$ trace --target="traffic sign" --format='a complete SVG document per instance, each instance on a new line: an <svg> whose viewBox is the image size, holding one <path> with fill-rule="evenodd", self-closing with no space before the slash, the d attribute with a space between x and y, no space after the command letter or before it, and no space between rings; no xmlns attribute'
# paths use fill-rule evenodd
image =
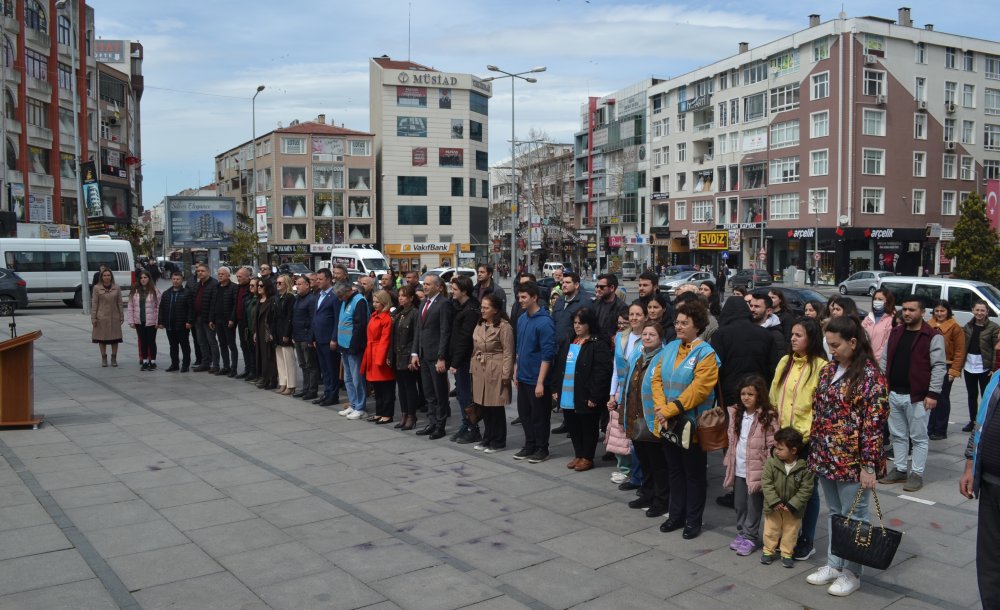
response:
<svg viewBox="0 0 1000 610"><path fill-rule="evenodd" d="M728 260L729 258L729 253L725 251L723 253L722 251L721 258L723 260Z"/></svg>
<svg viewBox="0 0 1000 610"><path fill-rule="evenodd" d="M821 254L817 252L818 253L814 253L813 258L816 261L820 261L821 259Z"/></svg>

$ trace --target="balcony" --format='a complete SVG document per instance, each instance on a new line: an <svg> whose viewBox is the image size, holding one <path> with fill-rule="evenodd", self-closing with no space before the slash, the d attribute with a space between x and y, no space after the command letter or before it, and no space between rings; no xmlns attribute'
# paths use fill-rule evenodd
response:
<svg viewBox="0 0 1000 610"><path fill-rule="evenodd" d="M50 84L48 82L34 78L35 77L28 76L27 81L27 87L30 92L38 93L46 100L51 98L51 93L52 89Z"/></svg>
<svg viewBox="0 0 1000 610"><path fill-rule="evenodd" d="M711 106L712 94L705 94L686 100L678 102L678 113L684 113L710 107Z"/></svg>
<svg viewBox="0 0 1000 610"><path fill-rule="evenodd" d="M21 123L14 119L10 118L6 118L6 123L5 128L9 135L12 133L17 134L21 134L22 130Z"/></svg>
<svg viewBox="0 0 1000 610"><path fill-rule="evenodd" d="M4 32L5 32L13 38L15 38L20 29L20 22L10 16L3 15L0 19L2 19L2 27Z"/></svg>
<svg viewBox="0 0 1000 610"><path fill-rule="evenodd" d="M3 67L4 77L9 87L12 84L20 84L21 80L21 76L19 72L9 67Z"/></svg>
<svg viewBox="0 0 1000 610"><path fill-rule="evenodd" d="M29 186L35 187L54 188L54 177L50 175L45 174L29 173Z"/></svg>
<svg viewBox="0 0 1000 610"><path fill-rule="evenodd" d="M44 148L50 148L52 143L52 133L51 129L28 124L27 129L27 135L29 144L43 147Z"/></svg>
<svg viewBox="0 0 1000 610"><path fill-rule="evenodd" d="M47 54L50 47L50 37L45 32L33 29L34 28L27 28L25 32L26 40L29 42L42 48L38 49L43 51Z"/></svg>

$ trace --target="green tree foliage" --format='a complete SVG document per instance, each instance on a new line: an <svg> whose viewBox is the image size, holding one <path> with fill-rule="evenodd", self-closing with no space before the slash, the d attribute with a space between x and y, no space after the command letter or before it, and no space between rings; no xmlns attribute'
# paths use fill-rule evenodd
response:
<svg viewBox="0 0 1000 610"><path fill-rule="evenodd" d="M978 194L973 192L961 203L961 213L954 230L954 240L945 246L945 256L957 258L953 272L956 277L987 282L994 285L1000 285L1000 249L997 232L990 228L985 209L985 204Z"/></svg>
<svg viewBox="0 0 1000 610"><path fill-rule="evenodd" d="M255 232L245 231L238 230L234 232L232 245L228 246L228 262L233 265L248 265L253 263L258 247L258 238Z"/></svg>
<svg viewBox="0 0 1000 610"><path fill-rule="evenodd" d="M118 236L129 241L132 247L134 257L146 256L150 254L151 248L146 248L149 244L145 243L147 238L146 231L143 225L139 224L122 225L118 229Z"/></svg>

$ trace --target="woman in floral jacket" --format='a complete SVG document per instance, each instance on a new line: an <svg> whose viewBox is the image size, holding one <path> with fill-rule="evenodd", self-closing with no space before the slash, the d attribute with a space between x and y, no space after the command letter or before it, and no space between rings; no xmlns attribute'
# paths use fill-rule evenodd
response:
<svg viewBox="0 0 1000 610"><path fill-rule="evenodd" d="M876 362L865 332L853 317L844 316L831 319L825 330L826 339L834 360L821 371L814 399L814 410L810 445L809 466L822 490L831 516L849 514L860 489L864 491L852 517L868 522L868 490L874 489L877 478L885 472L882 429L888 415L886 381ZM834 556L830 550L827 564L808 576L807 581L815 585L830 585L827 592L836 596L846 596L859 588L863 565Z"/></svg>

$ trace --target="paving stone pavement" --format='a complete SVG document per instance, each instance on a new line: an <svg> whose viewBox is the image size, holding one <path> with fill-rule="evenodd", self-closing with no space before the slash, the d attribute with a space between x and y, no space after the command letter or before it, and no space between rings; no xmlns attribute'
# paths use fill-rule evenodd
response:
<svg viewBox="0 0 1000 610"><path fill-rule="evenodd" d="M0 430L0 610L8 608L431 608L786 608L979 608L974 549L977 503L960 497L956 485L963 466L965 388L953 388L955 422L946 441L933 442L923 491L900 497L900 488L879 489L888 524L907 532L893 565L887 571L866 571L861 590L844 601L806 583L805 576L825 558L826 528L822 523L817 556L790 569L760 565L757 556L738 557L727 548L735 533L733 512L714 505L723 474L718 454L710 458L710 491L704 534L692 542L657 530L660 522L625 506L631 496L610 483L608 464L582 474L564 468L572 450L565 436L553 436L552 459L536 466L512 460L522 429L510 426L509 450L488 456L464 446L338 417L335 411L253 388L242 382L200 373L166 373L164 335L158 372L140 372L134 360L135 340L127 328L117 368L101 368L87 318L72 310L31 310L19 320L21 333L40 328L44 334L35 349L35 410L47 416L41 430Z"/></svg>

